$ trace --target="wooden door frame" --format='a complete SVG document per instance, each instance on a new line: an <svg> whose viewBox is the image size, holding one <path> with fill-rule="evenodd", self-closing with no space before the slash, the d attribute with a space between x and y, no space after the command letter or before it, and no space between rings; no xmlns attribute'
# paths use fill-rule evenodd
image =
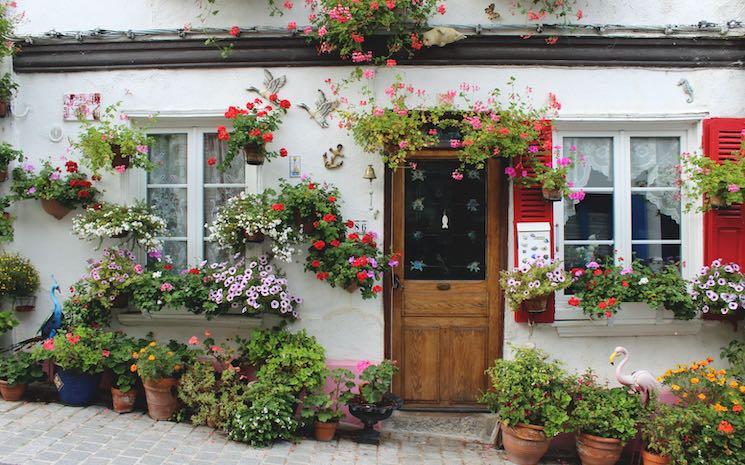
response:
<svg viewBox="0 0 745 465"><path fill-rule="evenodd" d="M505 270L508 265L509 182L503 172L505 164L502 158L490 158L487 163L488 169L487 173L488 199L487 230L489 237L487 253L489 270ZM505 305L505 300L499 281L499 272L492 272L487 275L487 284L489 291L489 350L488 354L490 361L503 357ZM386 273L384 280L383 300L384 306L384 357L390 359L393 355L393 282L391 273ZM393 216L393 193L395 172L386 166L384 180L384 250L391 250L394 229ZM423 150L409 156L410 160L423 159L449 159L458 158L455 150ZM404 266L403 261L400 266Z"/></svg>

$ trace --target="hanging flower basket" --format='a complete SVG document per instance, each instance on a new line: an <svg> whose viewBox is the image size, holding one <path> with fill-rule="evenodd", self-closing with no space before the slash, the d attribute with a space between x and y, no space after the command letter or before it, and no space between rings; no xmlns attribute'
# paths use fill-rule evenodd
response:
<svg viewBox="0 0 745 465"><path fill-rule="evenodd" d="M58 220L62 219L69 214L72 210L66 207L56 200L54 199L41 199L41 204L44 211Z"/></svg>
<svg viewBox="0 0 745 465"><path fill-rule="evenodd" d="M523 309L529 313L541 313L546 311L549 296L545 295L526 300L522 302Z"/></svg>
<svg viewBox="0 0 745 465"><path fill-rule="evenodd" d="M721 196L717 195L714 195L709 198L709 202L712 208L718 210L724 209L728 208L728 207L725 201Z"/></svg>
<svg viewBox="0 0 745 465"><path fill-rule="evenodd" d="M35 310L36 296L16 296L14 300L14 309L19 312L29 312Z"/></svg>
<svg viewBox="0 0 745 465"><path fill-rule="evenodd" d="M8 172L7 165L5 168L1 169L0 170L0 182L4 182L7 180L8 176Z"/></svg>
<svg viewBox="0 0 745 465"><path fill-rule="evenodd" d="M115 234L110 237L113 239L120 239L125 238L129 235L129 231L122 231L121 233Z"/></svg>
<svg viewBox="0 0 745 465"><path fill-rule="evenodd" d="M254 143L248 143L243 146L243 151L245 159L247 164L256 166L264 164L266 158L264 149L261 145Z"/></svg>
<svg viewBox="0 0 745 465"><path fill-rule="evenodd" d="M116 169L117 167L122 166L126 169L130 168L131 160L129 156L123 156L121 153L121 145L117 144L111 144L111 149L114 155L112 162L112 168Z"/></svg>
<svg viewBox="0 0 745 465"><path fill-rule="evenodd" d="M4 118L7 117L10 112L10 103L8 102L0 102L0 118Z"/></svg>
<svg viewBox="0 0 745 465"><path fill-rule="evenodd" d="M542 193L544 200L550 201L552 202L561 201L562 199L562 194L561 190L557 189L542 189Z"/></svg>
<svg viewBox="0 0 745 465"><path fill-rule="evenodd" d="M260 231L256 231L256 232L251 234L246 231L244 231L244 235L246 242L255 243L262 243L265 239L265 234Z"/></svg>
<svg viewBox="0 0 745 465"><path fill-rule="evenodd" d="M129 303L130 295L128 294L121 294L117 296L111 301L111 304L112 308L119 309L127 308Z"/></svg>
<svg viewBox="0 0 745 465"><path fill-rule="evenodd" d="M302 226L302 229L305 234L310 234L315 229L314 224L316 220L317 216L317 211L312 211L308 218L304 218L299 210L295 210L294 217L294 221L296 226Z"/></svg>
<svg viewBox="0 0 745 465"><path fill-rule="evenodd" d="M355 293L359 288L359 285L357 281L350 281L344 288L345 290L351 294Z"/></svg>

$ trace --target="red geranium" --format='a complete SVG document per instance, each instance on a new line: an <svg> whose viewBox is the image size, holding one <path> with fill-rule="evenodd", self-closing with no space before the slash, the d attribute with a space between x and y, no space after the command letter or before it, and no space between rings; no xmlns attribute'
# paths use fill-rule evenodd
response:
<svg viewBox="0 0 745 465"><path fill-rule="evenodd" d="M218 139L220 140L227 141L230 139L230 135L225 126L220 126L217 128L218 134Z"/></svg>
<svg viewBox="0 0 745 465"><path fill-rule="evenodd" d="M339 240L335 239L331 241L330 244L333 247L338 247L340 244Z"/></svg>
<svg viewBox="0 0 745 465"><path fill-rule="evenodd" d="M197 268L190 268L188 271L189 274L196 275L200 274L200 270Z"/></svg>
<svg viewBox="0 0 745 465"><path fill-rule="evenodd" d="M326 222L329 223L333 222L337 220L337 217L334 215L330 213L328 213L324 215L322 219Z"/></svg>
<svg viewBox="0 0 745 465"><path fill-rule="evenodd" d="M352 233L348 235L348 239L354 241L355 241L359 240L359 234L357 233Z"/></svg>
<svg viewBox="0 0 745 465"><path fill-rule="evenodd" d="M337 200L336 197L332 196L330 196L329 195L328 200L330 203L334 203Z"/></svg>
<svg viewBox="0 0 745 465"><path fill-rule="evenodd" d="M347 220L345 224L347 228L354 228L355 225L353 221L351 220Z"/></svg>
<svg viewBox="0 0 745 465"><path fill-rule="evenodd" d="M257 137L261 135L261 131L257 128L255 128L250 131L249 132L249 136L253 137Z"/></svg>
<svg viewBox="0 0 745 465"><path fill-rule="evenodd" d="M288 154L288 152L286 148L281 148L279 152L280 156L282 157L286 157Z"/></svg>
<svg viewBox="0 0 745 465"><path fill-rule="evenodd" d="M309 183L308 185L308 189L310 190L314 190L316 187L317 186L313 183Z"/></svg>
<svg viewBox="0 0 745 465"><path fill-rule="evenodd" d="M76 162L72 161L67 161L65 165L67 173L76 173L78 170L78 165Z"/></svg>
<svg viewBox="0 0 745 465"><path fill-rule="evenodd" d="M272 142L273 138L273 134L271 133L264 133L262 137L264 141L265 142L267 143Z"/></svg>
<svg viewBox="0 0 745 465"><path fill-rule="evenodd" d="M314 260L311 262L311 266L314 268L318 268L320 265L320 261L318 260Z"/></svg>
<svg viewBox="0 0 745 465"><path fill-rule="evenodd" d="M289 100L284 99L279 102L280 107L286 110L287 108L288 110L291 106L291 104Z"/></svg>
<svg viewBox="0 0 745 465"><path fill-rule="evenodd" d="M317 272L316 275L317 279L322 280L322 281L327 279L329 275L329 273L325 272Z"/></svg>
<svg viewBox="0 0 745 465"><path fill-rule="evenodd" d="M270 95L269 98L270 101L275 102L278 100L278 95L275 93L274 93Z"/></svg>
<svg viewBox="0 0 745 465"><path fill-rule="evenodd" d="M238 37L239 36L241 31L239 27L237 26L232 26L229 31L229 34L234 37Z"/></svg>
<svg viewBox="0 0 745 465"><path fill-rule="evenodd" d="M170 264L166 264L163 266L164 270L169 271L173 269L173 266Z"/></svg>
<svg viewBox="0 0 745 465"><path fill-rule="evenodd" d="M216 157L213 156L209 158L208 157L207 164L210 166L214 166L217 162L217 161Z"/></svg>
<svg viewBox="0 0 745 465"><path fill-rule="evenodd" d="M367 272L363 271L361 271L356 274L357 278L360 282L364 282L368 277Z"/></svg>
<svg viewBox="0 0 745 465"><path fill-rule="evenodd" d="M575 307L579 306L581 302L580 299L575 296L573 296L568 300L568 304Z"/></svg>
<svg viewBox="0 0 745 465"><path fill-rule="evenodd" d="M77 197L80 199L82 199L90 197L90 191L86 190L80 190L79 192L78 190Z"/></svg>
<svg viewBox="0 0 745 465"><path fill-rule="evenodd" d="M372 292L375 294L382 292L383 290L382 286L378 285L375 285L374 287L373 285Z"/></svg>
<svg viewBox="0 0 745 465"><path fill-rule="evenodd" d="M280 203L276 203L272 205L272 209L275 211L283 211L285 208L284 204Z"/></svg>
<svg viewBox="0 0 745 465"><path fill-rule="evenodd" d="M326 244L323 240L318 240L313 243L313 247L317 250L322 250L325 248Z"/></svg>

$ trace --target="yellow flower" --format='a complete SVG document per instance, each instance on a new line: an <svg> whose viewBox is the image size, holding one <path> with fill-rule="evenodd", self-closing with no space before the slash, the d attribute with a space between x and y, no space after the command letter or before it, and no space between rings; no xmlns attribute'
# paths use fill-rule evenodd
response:
<svg viewBox="0 0 745 465"><path fill-rule="evenodd" d="M153 361L157 358L154 355L150 355L148 358L149 361Z"/></svg>
<svg viewBox="0 0 745 465"><path fill-rule="evenodd" d="M713 409L718 412L723 412L728 411L727 407L722 406L720 403L718 403L713 405Z"/></svg>
<svg viewBox="0 0 745 465"><path fill-rule="evenodd" d="M672 390L674 391L678 391L682 388L678 385L673 384L671 387Z"/></svg>
<svg viewBox="0 0 745 465"><path fill-rule="evenodd" d="M698 378L695 377L690 379L691 384L698 384L700 382L699 378Z"/></svg>
<svg viewBox="0 0 745 465"><path fill-rule="evenodd" d="M138 359L139 355L139 353L137 352L133 352L132 354L132 358L137 359Z"/></svg>
<svg viewBox="0 0 745 465"><path fill-rule="evenodd" d="M745 394L745 385L741 386L740 386L739 390L741 394L742 393Z"/></svg>
<svg viewBox="0 0 745 465"><path fill-rule="evenodd" d="M173 352L170 351L168 352L167 353L168 356L172 356L174 355Z"/></svg>
<svg viewBox="0 0 745 465"><path fill-rule="evenodd" d="M702 401L706 399L706 395L705 395L702 393L698 394L698 399L702 400Z"/></svg>
<svg viewBox="0 0 745 465"><path fill-rule="evenodd" d="M153 341L149 343L149 346L154 347L158 344L154 341Z"/></svg>
<svg viewBox="0 0 745 465"><path fill-rule="evenodd" d="M145 353L146 349L147 348L141 348L140 351L140 353Z"/></svg>
<svg viewBox="0 0 745 465"><path fill-rule="evenodd" d="M178 372L179 371L180 371L182 367L180 366L182 365L177 364L174 366L174 370Z"/></svg>
<svg viewBox="0 0 745 465"><path fill-rule="evenodd" d="M687 398L688 397L688 393L684 392L682 395L683 398Z"/></svg>
<svg viewBox="0 0 745 465"><path fill-rule="evenodd" d="M739 385L737 381L731 381L729 385L729 387L734 389L738 388Z"/></svg>

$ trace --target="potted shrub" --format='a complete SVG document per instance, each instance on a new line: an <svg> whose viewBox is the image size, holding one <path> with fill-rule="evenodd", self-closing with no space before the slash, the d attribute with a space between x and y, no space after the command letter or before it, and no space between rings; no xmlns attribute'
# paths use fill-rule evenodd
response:
<svg viewBox="0 0 745 465"><path fill-rule="evenodd" d="M573 162L572 158L568 157L559 157L554 161L555 165L539 163L536 156L532 160L532 165L534 173L534 177L522 177L523 181L530 185L537 185L541 186L543 198L548 201L559 201L565 198L576 200L582 200L584 197L584 191L570 191L570 184L567 180L567 174Z"/></svg>
<svg viewBox="0 0 745 465"><path fill-rule="evenodd" d="M736 152L735 160L724 160L719 163L706 156L698 154L683 154L683 162L680 167L684 181L680 184L689 201L685 204L685 211L697 210L703 211L726 208L745 202L745 138L743 138L742 148ZM703 203L699 202L703 196Z"/></svg>
<svg viewBox="0 0 745 465"><path fill-rule="evenodd" d="M27 352L15 352L4 357L0 357L0 393L5 401L20 401L28 385L32 382L43 378L44 374L38 362L34 360L31 354Z"/></svg>
<svg viewBox="0 0 745 465"><path fill-rule="evenodd" d="M346 405L354 395L351 390L355 386L353 373L347 369L337 368L327 372L325 377L331 386L330 392L321 389L305 397L303 403L302 417L313 421L315 439L321 441L330 441L334 438L338 423L345 415L342 406Z"/></svg>
<svg viewBox="0 0 745 465"><path fill-rule="evenodd" d="M364 425L364 429L356 434L355 440L360 443L379 445L380 433L373 428L377 423L390 417L394 410L401 408L404 401L390 392L393 377L399 369L393 360L384 360L378 364L363 362L364 366L359 376L358 394L353 396L348 402L349 411L354 416L362 421Z"/></svg>
<svg viewBox="0 0 745 465"><path fill-rule="evenodd" d="M1 335L19 324L18 320L14 317L12 313L8 311L0 311L0 335Z"/></svg>
<svg viewBox="0 0 745 465"><path fill-rule="evenodd" d="M4 118L10 113L11 107L10 103L14 93L18 90L18 84L14 81L13 81L11 73L5 73L0 80L0 118Z"/></svg>
<svg viewBox="0 0 745 465"><path fill-rule="evenodd" d="M81 239L90 240L97 240L99 248L105 238L124 239L131 249L138 245L147 252L156 253L162 248L162 242L157 238L165 234L167 225L165 220L154 213L151 207L143 201L138 201L131 205L118 205L110 203L97 203L89 206L79 215L73 218L73 233Z"/></svg>
<svg viewBox="0 0 745 465"><path fill-rule="evenodd" d="M691 296L696 307L706 314L727 316L735 318L741 317L743 312L743 302L745 302L745 277L738 263L727 263L720 259L716 259L708 266L703 267L692 281Z"/></svg>
<svg viewBox="0 0 745 465"><path fill-rule="evenodd" d="M556 291L568 287L572 282L570 277L564 270L561 263L555 260L538 258L534 260L530 260L511 270L501 272L500 282L513 311L518 311L522 307L530 313L539 313L545 311L549 297Z"/></svg>
<svg viewBox="0 0 745 465"><path fill-rule="evenodd" d="M332 233L338 233L341 215L340 208L336 200L340 198L339 190L333 185L326 183L318 183L306 176L302 176L300 183L293 185L284 180L280 180L280 191L275 203L282 215L283 222L288 225L302 226L303 233L310 236L317 228L320 219L325 216L328 220L324 224L337 229Z"/></svg>
<svg viewBox="0 0 745 465"><path fill-rule="evenodd" d="M16 311L23 312L33 311L35 307L35 294L39 287L40 281L38 272L33 265L30 260L17 254L2 254L0 257L0 296L8 296L14 298L14 307Z"/></svg>
<svg viewBox="0 0 745 465"><path fill-rule="evenodd" d="M105 332L90 327L78 326L66 332L62 331L52 338L46 340L32 351L34 359L38 361L49 360L55 367L54 382L59 394L61 402L69 405L80 406L91 404L100 381L100 376L104 369L104 360L108 355L110 349L108 345L109 339Z"/></svg>
<svg viewBox="0 0 745 465"><path fill-rule="evenodd" d="M177 399L175 392L178 381L177 377L181 374L184 362L182 354L178 353L168 346L152 341L134 353L135 363L129 368L143 379L148 409L148 415L155 420L167 420L171 418L177 409Z"/></svg>
<svg viewBox="0 0 745 465"><path fill-rule="evenodd" d="M132 285L139 275L144 274L144 268L136 262L136 256L130 251L124 248L106 248L101 259L92 259L88 261L88 271L83 278L84 283L79 282L77 285L82 292L84 288L89 295L97 297L103 307L107 309L116 308L127 308L132 290Z"/></svg>
<svg viewBox="0 0 745 465"><path fill-rule="evenodd" d="M591 372L587 372L578 379L573 392L573 407L571 415L571 424L577 431L577 449L582 465L614 465L620 459L625 443L636 436L639 419L642 406L639 395L630 393L626 387L610 388L596 384L596 376Z"/></svg>
<svg viewBox="0 0 745 465"><path fill-rule="evenodd" d="M564 430L569 419L568 411L571 400L570 387L571 382L559 362L550 359L547 353L541 350L515 346L513 360L500 359L486 371L491 381L491 389L482 395L480 402L486 404L492 412L499 412L502 423L502 440L509 460L519 465L536 465L547 452L551 438Z"/></svg>
<svg viewBox="0 0 745 465"><path fill-rule="evenodd" d="M60 220L77 207L96 203L96 197L100 194L93 184L86 174L79 172L77 163L70 161L66 162L64 168L53 166L50 160L44 160L40 171L36 174L34 164L28 163L21 167L16 167L12 173L12 179L11 190L14 194L13 199L40 199L44 211Z"/></svg>
<svg viewBox="0 0 745 465"><path fill-rule="evenodd" d="M277 201L275 191L268 189L259 194L252 194L241 192L238 196L230 198L218 211L212 223L208 225L209 235L208 239L216 243L218 247L235 253L243 250L247 243L258 243L263 242L265 237L269 237L272 241L271 249L274 256L288 262L290 261L295 250L294 245L300 238L299 230L291 223L283 222L285 205Z"/></svg>
<svg viewBox="0 0 745 465"><path fill-rule="evenodd" d="M685 455L685 443L682 432L686 430L691 420L691 412L682 406L663 404L656 399L652 398L644 410L641 419L641 433L644 444L642 455L644 465L670 465L674 458L676 465Z"/></svg>
<svg viewBox="0 0 745 465"><path fill-rule="evenodd" d="M7 210L10 206L11 200L9 197L0 197L0 243L11 242L14 240L14 230L13 223L15 219Z"/></svg>
<svg viewBox="0 0 745 465"><path fill-rule="evenodd" d="M144 128L137 128L125 122L127 117L117 114L119 103L106 107L100 121L94 121L82 120L83 131L72 146L82 152L81 162L87 166L96 174L102 171L123 173L131 167L137 167L149 171L155 168L149 157L149 148L153 142L152 138L148 137Z"/></svg>
<svg viewBox="0 0 745 465"><path fill-rule="evenodd" d="M279 128L282 118L292 104L287 100L281 99L275 94L270 94L268 101L257 98L246 104L246 109L230 106L225 113L225 118L232 120L232 130L228 130L225 126L218 126L218 139L228 142L228 149L224 157L217 166L220 171L224 171L228 169L237 155L242 152L245 158L246 163L250 165L262 165L266 159L270 160L278 155L286 156L287 151L283 148L278 151L268 151L265 146L274 140L274 132Z"/></svg>
<svg viewBox="0 0 745 465"><path fill-rule="evenodd" d="M131 366L135 362L134 355L138 347L134 339L121 333L111 333L113 336L108 353L104 353L104 361L105 367L113 374L113 381L111 389L112 401L113 410L118 413L127 413L133 411L137 396L137 391L135 387L137 380L137 373L131 370Z"/></svg>
<svg viewBox="0 0 745 465"><path fill-rule="evenodd" d="M23 161L23 152L14 148L9 143L2 142L0 145L0 182L6 181L8 176L8 166L10 162L15 161L19 162Z"/></svg>

